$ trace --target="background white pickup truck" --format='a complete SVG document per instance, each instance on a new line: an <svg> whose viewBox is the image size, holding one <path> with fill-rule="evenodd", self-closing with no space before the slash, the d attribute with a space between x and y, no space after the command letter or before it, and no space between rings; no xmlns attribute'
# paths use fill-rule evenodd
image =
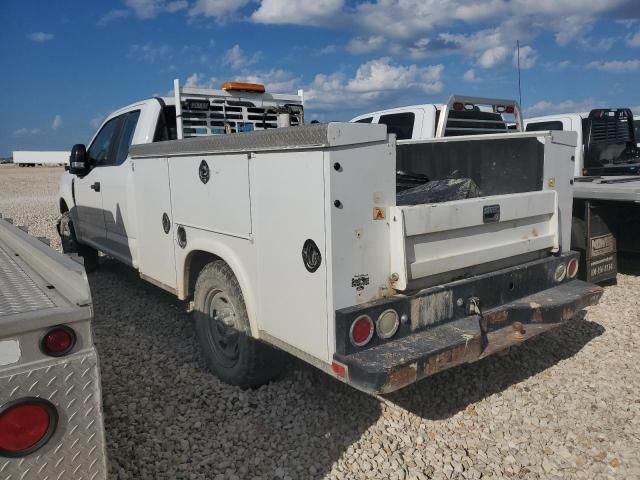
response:
<svg viewBox="0 0 640 480"><path fill-rule="evenodd" d="M120 135L116 145L129 138L142 139L120 154L124 156L119 181L108 199L88 206L76 192L59 228L69 244L99 249L134 266L143 278L183 299L192 299L198 336L210 367L225 381L242 386L256 386L276 376L284 357L278 347L367 392L389 392L454 365L471 362L557 326L600 297L601 289L577 280L577 254L569 251L573 133L479 135L407 142L399 146L383 125L330 123L160 142L142 142L149 129ZM452 168L476 186L474 194L411 202L407 192L423 198L421 189L397 192L396 173L398 161L429 176L445 193L449 191ZM76 145L65 184L81 182L95 191L110 174L91 178L96 170L94 148L100 132L87 152ZM90 214L105 216L106 235L83 224ZM114 113L125 133L134 107ZM208 114L217 106L215 93L199 105ZM126 217L126 228L112 234Z"/></svg>

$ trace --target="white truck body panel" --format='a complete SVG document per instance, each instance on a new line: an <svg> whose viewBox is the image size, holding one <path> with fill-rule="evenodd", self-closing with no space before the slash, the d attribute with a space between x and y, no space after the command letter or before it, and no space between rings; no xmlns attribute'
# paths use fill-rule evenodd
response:
<svg viewBox="0 0 640 480"><path fill-rule="evenodd" d="M408 288L413 280L462 267L538 251L557 252L568 247L570 224L559 226L560 217L570 218L570 154L576 135L562 132L520 135L537 139L544 144L545 177L542 191L486 197L438 204L396 208L395 186L396 146L393 135L388 139L383 125L333 124L273 131L261 138L278 138L274 145L259 145L260 135L250 134L210 137L133 147L132 158L138 209L140 238L140 275L177 293L183 299L187 294L184 279L189 256L198 251L211 252L229 263L239 281L250 317L252 334L326 367L335 352L334 311L377 300L391 293L391 273L405 272L393 286L396 291ZM319 269L312 273L305 269L300 252L306 239L315 241L324 259ZM500 223L482 223L484 205L501 205L502 215ZM166 235L160 225L164 212L171 218L171 231ZM184 228L188 245L180 247L176 233L178 227ZM199 171L204 161L211 175L206 183L201 179ZM466 137L456 137L431 141L464 141ZM161 186L149 199L144 193Z"/></svg>
<svg viewBox="0 0 640 480"><path fill-rule="evenodd" d="M69 163L69 159L70 151L12 151L13 163L20 165L24 164L31 165L65 165Z"/></svg>

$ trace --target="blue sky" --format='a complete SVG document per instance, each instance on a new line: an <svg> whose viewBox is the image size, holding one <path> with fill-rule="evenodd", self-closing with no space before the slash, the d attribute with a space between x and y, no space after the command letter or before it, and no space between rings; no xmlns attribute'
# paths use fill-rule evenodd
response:
<svg viewBox="0 0 640 480"><path fill-rule="evenodd" d="M74 143L87 142L101 119L112 110L141 98L170 92L173 77L191 85L219 87L223 80L263 81L272 92L294 92L300 87L306 91L307 118L342 121L371 110L414 103L443 102L451 93L517 98L517 73L513 63L516 40L520 39L524 108L529 115L586 110L600 105L640 107L640 2L636 0L370 0L208 0L18 1L0 0L0 56L3 66L0 87L4 114L0 116L0 157L21 149L68 149Z"/></svg>

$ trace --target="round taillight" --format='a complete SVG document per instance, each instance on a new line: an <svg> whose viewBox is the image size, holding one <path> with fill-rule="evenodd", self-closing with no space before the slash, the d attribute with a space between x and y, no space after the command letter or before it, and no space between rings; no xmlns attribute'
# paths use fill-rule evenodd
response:
<svg viewBox="0 0 640 480"><path fill-rule="evenodd" d="M21 457L34 452L46 444L55 431L58 418L55 407L49 402L43 399L35 398L24 398L17 401L11 402L0 409L0 456L11 457Z"/></svg>
<svg viewBox="0 0 640 480"><path fill-rule="evenodd" d="M374 331L374 327L373 322L368 315L360 315L352 324L350 330L350 339L353 345L358 347L366 345L372 338Z"/></svg>
<svg viewBox="0 0 640 480"><path fill-rule="evenodd" d="M69 326L57 326L49 330L42 339L41 346L42 351L47 355L55 357L63 356L69 353L75 345L76 341L76 334Z"/></svg>
<svg viewBox="0 0 640 480"><path fill-rule="evenodd" d="M381 313L377 320L376 324L376 328L377 334L380 338L385 339L391 338L397 331L399 327L400 322L398 313L392 309L388 309Z"/></svg>
<svg viewBox="0 0 640 480"><path fill-rule="evenodd" d="M567 277L570 278L575 278L578 272L578 260L575 258L571 258L567 264Z"/></svg>
<svg viewBox="0 0 640 480"><path fill-rule="evenodd" d="M557 265L557 266L554 273L554 280L557 282L562 282L565 278L567 271L566 265L563 263L561 263Z"/></svg>

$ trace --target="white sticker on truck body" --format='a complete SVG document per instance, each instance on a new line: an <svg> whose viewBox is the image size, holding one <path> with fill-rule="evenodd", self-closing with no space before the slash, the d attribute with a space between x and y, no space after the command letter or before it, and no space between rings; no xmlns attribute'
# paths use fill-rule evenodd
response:
<svg viewBox="0 0 640 480"><path fill-rule="evenodd" d="M5 341L0 341L0 366L10 365L18 362L20 358L20 346L18 340L9 340Z"/></svg>

